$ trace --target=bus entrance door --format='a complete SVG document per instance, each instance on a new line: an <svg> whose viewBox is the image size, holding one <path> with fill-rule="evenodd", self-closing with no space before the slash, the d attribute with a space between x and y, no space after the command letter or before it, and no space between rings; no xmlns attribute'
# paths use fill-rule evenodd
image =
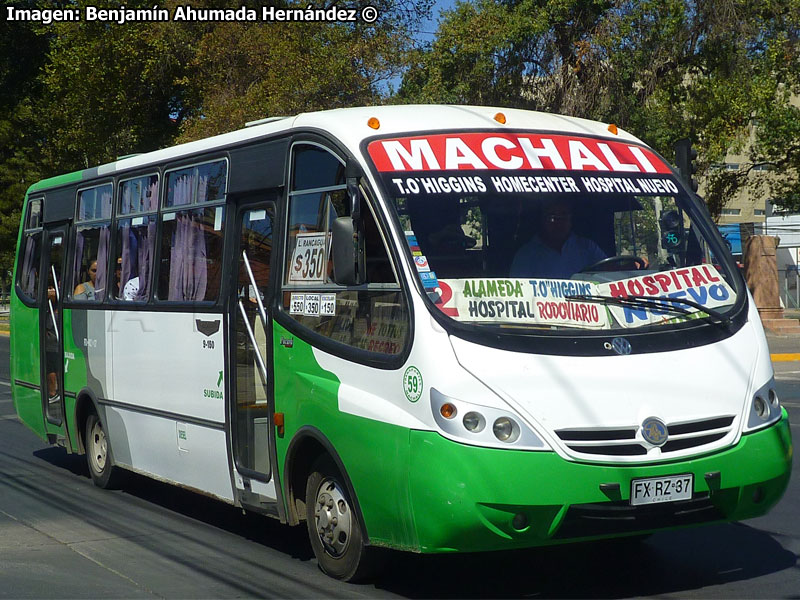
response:
<svg viewBox="0 0 800 600"><path fill-rule="evenodd" d="M46 235L43 270L45 284L39 304L40 320L42 385L41 390L45 419L45 427L48 437L54 437L56 441L66 440L64 393L63 383L64 377L64 352L62 318L62 305L64 296L63 277L67 235L66 225L46 229Z"/></svg>
<svg viewBox="0 0 800 600"><path fill-rule="evenodd" d="M271 317L269 313L268 290L272 253L275 207L271 202L240 207L238 220L239 232L236 278L232 303L234 331L232 367L234 393L231 414L231 427L234 462L238 475L235 479L243 503L266 508L277 500L272 472L274 448L272 414L274 403L271 392Z"/></svg>

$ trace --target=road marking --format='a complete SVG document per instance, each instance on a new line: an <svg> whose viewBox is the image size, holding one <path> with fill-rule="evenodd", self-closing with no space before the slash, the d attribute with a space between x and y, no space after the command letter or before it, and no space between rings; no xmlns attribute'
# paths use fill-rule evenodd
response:
<svg viewBox="0 0 800 600"><path fill-rule="evenodd" d="M0 381L0 385L7 386L7 387L11 387L11 386L10 382Z"/></svg>
<svg viewBox="0 0 800 600"><path fill-rule="evenodd" d="M800 353L781 353L779 354L772 354L770 355L772 362L783 362L800 361Z"/></svg>

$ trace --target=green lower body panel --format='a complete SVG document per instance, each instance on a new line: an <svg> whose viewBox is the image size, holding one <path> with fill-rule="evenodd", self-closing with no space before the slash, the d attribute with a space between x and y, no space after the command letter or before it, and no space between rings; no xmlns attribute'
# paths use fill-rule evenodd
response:
<svg viewBox="0 0 800 600"><path fill-rule="evenodd" d="M42 439L46 438L44 423L43 410L41 392L39 389L32 389L14 384L13 387L13 395L14 407L19 419L33 431Z"/></svg>
<svg viewBox="0 0 800 600"><path fill-rule="evenodd" d="M431 432L411 431L410 497L420 552L484 551L539 546L575 540L618 536L718 521L740 520L763 515L781 498L788 484L792 459L791 432L785 411L781 421L765 430L744 436L734 448L698 458L659 464L627 466L592 465L566 461L553 452L516 452L459 445ZM631 479L687 474L694 475L694 494L691 500L633 507L629 504Z"/></svg>

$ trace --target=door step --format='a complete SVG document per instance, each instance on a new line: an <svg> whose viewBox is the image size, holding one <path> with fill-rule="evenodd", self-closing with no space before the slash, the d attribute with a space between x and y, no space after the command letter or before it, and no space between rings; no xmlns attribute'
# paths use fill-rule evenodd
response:
<svg viewBox="0 0 800 600"><path fill-rule="evenodd" d="M49 444L59 446L65 448L67 447L66 440L65 436L49 433L47 435L47 440Z"/></svg>

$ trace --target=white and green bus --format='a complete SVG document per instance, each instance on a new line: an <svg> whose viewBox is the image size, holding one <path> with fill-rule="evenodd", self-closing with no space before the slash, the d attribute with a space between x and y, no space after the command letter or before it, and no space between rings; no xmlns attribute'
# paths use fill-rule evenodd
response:
<svg viewBox="0 0 800 600"><path fill-rule="evenodd" d="M421 553L500 550L623 536L762 515L780 499L788 483L793 453L788 418L776 394L768 347L753 300L704 207L656 152L613 125L520 110L456 106L396 106L326 111L253 123L241 130L41 181L27 192L19 237L11 316L12 393L19 418L44 440L86 457L91 478L101 487L111 486L125 470L144 474L298 526L305 521L319 565L333 577L350 580L364 576L384 547Z"/></svg>

